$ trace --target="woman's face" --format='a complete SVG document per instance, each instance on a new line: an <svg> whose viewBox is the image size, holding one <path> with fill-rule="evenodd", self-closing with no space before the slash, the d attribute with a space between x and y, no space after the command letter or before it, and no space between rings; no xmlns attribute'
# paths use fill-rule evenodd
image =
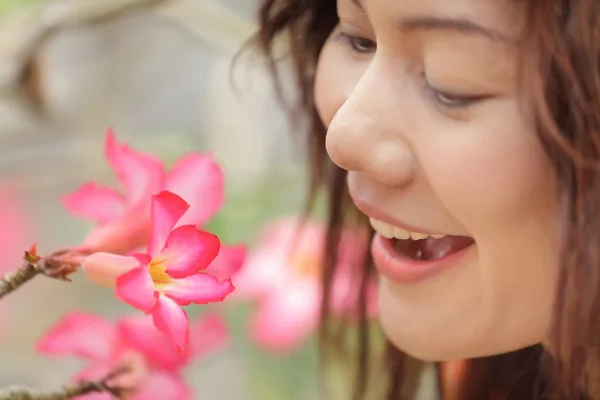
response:
<svg viewBox="0 0 600 400"><path fill-rule="evenodd" d="M505 0L337 0L340 22L330 36L320 56L315 86L318 111L328 129L327 149L334 162L348 171L349 190L358 207L373 219L377 234L371 249L380 273L380 315L384 329L393 343L412 356L427 360L447 360L503 353L544 341L548 331L557 276L557 219L556 186L552 167L537 138L527 99L519 91L518 49L515 43L523 26L524 10Z"/></svg>

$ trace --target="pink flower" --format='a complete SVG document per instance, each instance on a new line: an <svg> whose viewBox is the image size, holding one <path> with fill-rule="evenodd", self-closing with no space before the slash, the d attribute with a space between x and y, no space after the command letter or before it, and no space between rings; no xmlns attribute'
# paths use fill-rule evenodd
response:
<svg viewBox="0 0 600 400"><path fill-rule="evenodd" d="M117 387L131 390L135 393L130 400L181 400L192 399L191 391L185 384L181 376L182 371L193 361L225 345L228 340L225 325L217 315L208 315L193 323L191 327L192 335L190 348L182 353L177 350L166 336L155 328L150 317L140 316L122 318L114 324L99 317L80 312L71 312L60 320L37 344L38 351L44 354L57 356L74 355L85 359L90 364L74 377L74 381L85 379L103 379L111 372L122 367L128 367L127 372L114 378L109 384ZM109 394L93 394L77 398L88 400L110 400Z"/></svg>
<svg viewBox="0 0 600 400"><path fill-rule="evenodd" d="M205 271L219 252L220 242L216 236L199 230L194 225L185 225L174 228L190 207L185 201L171 192L164 191L152 197L152 210L151 214L152 232L146 254L136 254L132 257L115 255L106 253L96 253L90 256L83 262L82 267L92 278L97 277L97 281L111 282L116 275L116 293L118 297L134 307L148 314L152 314L154 322L159 330L169 335L180 349L184 349L188 342L188 326L187 315L181 306L222 301L235 289L229 279L222 280Z"/></svg>
<svg viewBox="0 0 600 400"><path fill-rule="evenodd" d="M190 154L179 159L168 173L161 162L152 156L137 151L116 141L113 131L109 130L106 135L105 154L107 160L116 173L125 190L123 194L92 182L86 183L73 193L67 196L64 201L66 208L72 213L95 222L98 226L90 232L83 243L94 252L105 252L117 254L125 254L135 250L146 243L150 234L150 197L164 190L171 191L184 199L191 206L186 216L179 221L179 225L202 225L217 212L223 201L224 192L222 171L211 155Z"/></svg>
<svg viewBox="0 0 600 400"><path fill-rule="evenodd" d="M258 309L252 320L252 336L263 348L282 353L288 353L296 350L318 325L321 299L321 277L325 239L325 225L315 221L306 221L303 225L299 219L291 218L277 221L269 225L255 252L251 253L247 261L236 278L236 292L232 297L239 300L254 301L258 303ZM356 273L368 249L368 237L366 231L347 228L343 231L339 248L338 269L333 287L331 300L333 311L337 316L353 318L357 311L357 302L360 283ZM369 300L367 305L369 314L374 316L377 307L375 282L369 284L367 294Z"/></svg>
<svg viewBox="0 0 600 400"><path fill-rule="evenodd" d="M24 251L29 248L34 240L32 234L32 223L23 204L23 197L21 192L13 185L5 182L0 183L0 277L5 274L14 271L23 265L23 261ZM19 299L6 298L0 305L0 334L7 334L12 325L9 320L17 307L12 301Z"/></svg>
<svg viewBox="0 0 600 400"><path fill-rule="evenodd" d="M31 246L31 235L30 230L31 228L30 221L23 206L23 200L17 190L7 184L3 184L0 188L0 275L14 270L20 267L25 250Z"/></svg>

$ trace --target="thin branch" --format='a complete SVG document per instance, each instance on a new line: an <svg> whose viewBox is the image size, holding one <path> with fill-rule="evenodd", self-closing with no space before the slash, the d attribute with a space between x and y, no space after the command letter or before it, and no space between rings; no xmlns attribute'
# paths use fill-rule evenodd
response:
<svg viewBox="0 0 600 400"><path fill-rule="evenodd" d="M69 248L55 252L48 257L42 257L38 256L35 244L29 250L25 252L24 258L25 262L23 266L15 271L7 274L0 278L0 299L14 291L37 276L41 274L54 279L65 281L70 281L69 275L75 272L79 267L78 256L85 256L84 251L79 248Z"/></svg>
<svg viewBox="0 0 600 400"><path fill-rule="evenodd" d="M72 384L64 386L61 390L54 392L45 392L20 386L10 387L0 391L0 400L62 400L71 399L78 396L94 393L108 393L115 398L120 399L124 397L120 390L110 387L106 383L105 379L100 381L82 381Z"/></svg>
<svg viewBox="0 0 600 400"><path fill-rule="evenodd" d="M5 275L0 280L0 299L16 290L24 284L32 279L39 274L44 272L46 270L39 264L24 263L26 264L14 272Z"/></svg>

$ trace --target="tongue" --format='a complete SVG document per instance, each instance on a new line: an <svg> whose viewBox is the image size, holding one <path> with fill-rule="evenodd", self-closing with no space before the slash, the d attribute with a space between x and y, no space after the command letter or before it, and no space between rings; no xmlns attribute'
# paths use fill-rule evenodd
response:
<svg viewBox="0 0 600 400"><path fill-rule="evenodd" d="M458 236L446 236L439 239L429 237L423 240L403 240L393 239L395 249L401 254L412 259L426 261L440 259L455 253L474 243L473 238Z"/></svg>

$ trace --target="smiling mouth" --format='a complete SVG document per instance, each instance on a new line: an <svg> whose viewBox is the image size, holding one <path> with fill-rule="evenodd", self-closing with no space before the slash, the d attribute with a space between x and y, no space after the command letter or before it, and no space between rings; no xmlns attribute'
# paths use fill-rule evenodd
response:
<svg viewBox="0 0 600 400"><path fill-rule="evenodd" d="M391 242L394 250L402 257L417 261L431 261L445 258L462 250L476 243L473 238L464 236L457 236L434 233L421 233L408 231L402 228L388 224L382 221L370 218L371 225L376 232Z"/></svg>

